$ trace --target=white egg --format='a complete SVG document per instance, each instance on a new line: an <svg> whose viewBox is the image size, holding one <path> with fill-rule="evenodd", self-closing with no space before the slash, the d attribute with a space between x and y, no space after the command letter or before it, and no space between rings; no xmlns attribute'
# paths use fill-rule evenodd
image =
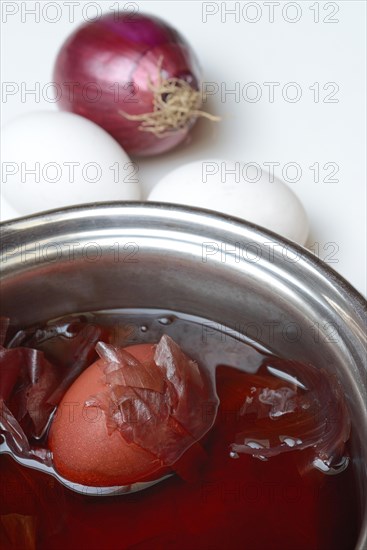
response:
<svg viewBox="0 0 367 550"><path fill-rule="evenodd" d="M2 130L2 194L12 207L22 215L60 207L91 202L129 200L139 200L141 196L140 186L137 175L137 168L117 142L104 130L94 123L80 116L70 113L69 112L35 112L20 116L7 124Z"/></svg>
<svg viewBox="0 0 367 550"><path fill-rule="evenodd" d="M20 213L18 212L11 206L9 204L3 195L0 195L0 221L5 221L20 217Z"/></svg>
<svg viewBox="0 0 367 550"><path fill-rule="evenodd" d="M242 163L215 159L198 161L183 165L172 171L160 180L149 194L148 201L168 202L205 208L238 217L261 226L300 244L304 244L308 234L308 221L306 213L300 201L294 193L287 185L264 170L252 169Z"/></svg>

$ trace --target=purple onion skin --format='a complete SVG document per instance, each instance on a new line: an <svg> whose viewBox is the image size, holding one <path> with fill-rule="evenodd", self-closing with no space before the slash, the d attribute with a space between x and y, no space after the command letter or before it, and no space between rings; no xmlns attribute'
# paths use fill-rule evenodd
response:
<svg viewBox="0 0 367 550"><path fill-rule="evenodd" d="M183 129L172 131L161 137L139 129L141 122L127 120L120 111L133 115L152 112L153 108L153 95L148 86L150 82L157 83L159 61L162 57L162 75L164 79L175 77L184 80L198 91L200 84L200 71L196 57L192 49L177 31L156 17L127 12L123 14L108 14L95 21L87 23L78 28L64 43L57 57L54 72L54 80L59 86L59 108L76 113L89 119L101 126L118 141L128 154L135 156L151 156L165 152L175 147L185 139L195 120Z"/></svg>

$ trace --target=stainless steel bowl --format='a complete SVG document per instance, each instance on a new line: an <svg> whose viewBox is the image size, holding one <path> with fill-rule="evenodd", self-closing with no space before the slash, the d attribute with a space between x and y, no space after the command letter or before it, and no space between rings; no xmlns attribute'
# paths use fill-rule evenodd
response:
<svg viewBox="0 0 367 550"><path fill-rule="evenodd" d="M362 525L357 547L361 550L367 546L367 513L365 496L367 483L367 415L366 312L364 299L335 272L304 249L258 227L227 216L218 215L213 212L157 203L111 203L76 207L37 215L2 224L2 254L1 309L16 325L23 326L69 313L114 308L154 308L175 310L199 316L248 335L279 354L317 364L319 360L338 376L344 386L354 425L353 445L361 497Z"/></svg>

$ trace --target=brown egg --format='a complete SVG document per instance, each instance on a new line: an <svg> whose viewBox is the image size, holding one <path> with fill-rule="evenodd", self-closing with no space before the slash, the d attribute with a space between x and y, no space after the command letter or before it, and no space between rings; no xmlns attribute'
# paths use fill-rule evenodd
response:
<svg viewBox="0 0 367 550"><path fill-rule="evenodd" d="M53 453L54 466L60 475L73 482L91 486L104 486L123 485L147 479L152 479L161 475L166 471L159 460L152 454L133 443L127 443L120 432L116 430L109 434L107 430L105 412L97 406L90 406L86 407L85 402L92 397L108 389L105 383L102 362L98 360L84 371L67 391L59 405L57 413L50 429L49 446ZM153 361L154 346L150 344L138 344L124 349L141 362Z"/></svg>

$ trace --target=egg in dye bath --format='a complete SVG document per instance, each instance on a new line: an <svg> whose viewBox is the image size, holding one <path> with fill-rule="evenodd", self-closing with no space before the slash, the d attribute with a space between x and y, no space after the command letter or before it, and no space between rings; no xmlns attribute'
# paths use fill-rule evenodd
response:
<svg viewBox="0 0 367 550"><path fill-rule="evenodd" d="M46 210L81 204L105 201L139 200L141 195L136 166L117 142L104 130L94 123L78 115L66 112L40 111L19 116L5 125L2 131L2 194L13 209L23 216Z"/></svg>
<svg viewBox="0 0 367 550"><path fill-rule="evenodd" d="M51 426L48 443L53 455L53 464L59 474L70 481L90 486L106 486L124 485L158 478L166 474L188 448L198 441L210 428L213 423L207 418L203 420L196 409L209 399L213 388L204 384L197 364L185 355L169 337L163 336L158 344L139 344L122 349L102 343L97 344L97 351L101 358L85 370L75 381L63 397ZM213 404L217 403L213 395Z"/></svg>
<svg viewBox="0 0 367 550"><path fill-rule="evenodd" d="M308 219L304 208L297 196L285 183L263 170L259 173L254 174L242 163L217 159L191 162L176 168L161 179L150 192L148 200L152 201L173 203L209 209L240 218L263 227L299 244L304 245L308 235Z"/></svg>

